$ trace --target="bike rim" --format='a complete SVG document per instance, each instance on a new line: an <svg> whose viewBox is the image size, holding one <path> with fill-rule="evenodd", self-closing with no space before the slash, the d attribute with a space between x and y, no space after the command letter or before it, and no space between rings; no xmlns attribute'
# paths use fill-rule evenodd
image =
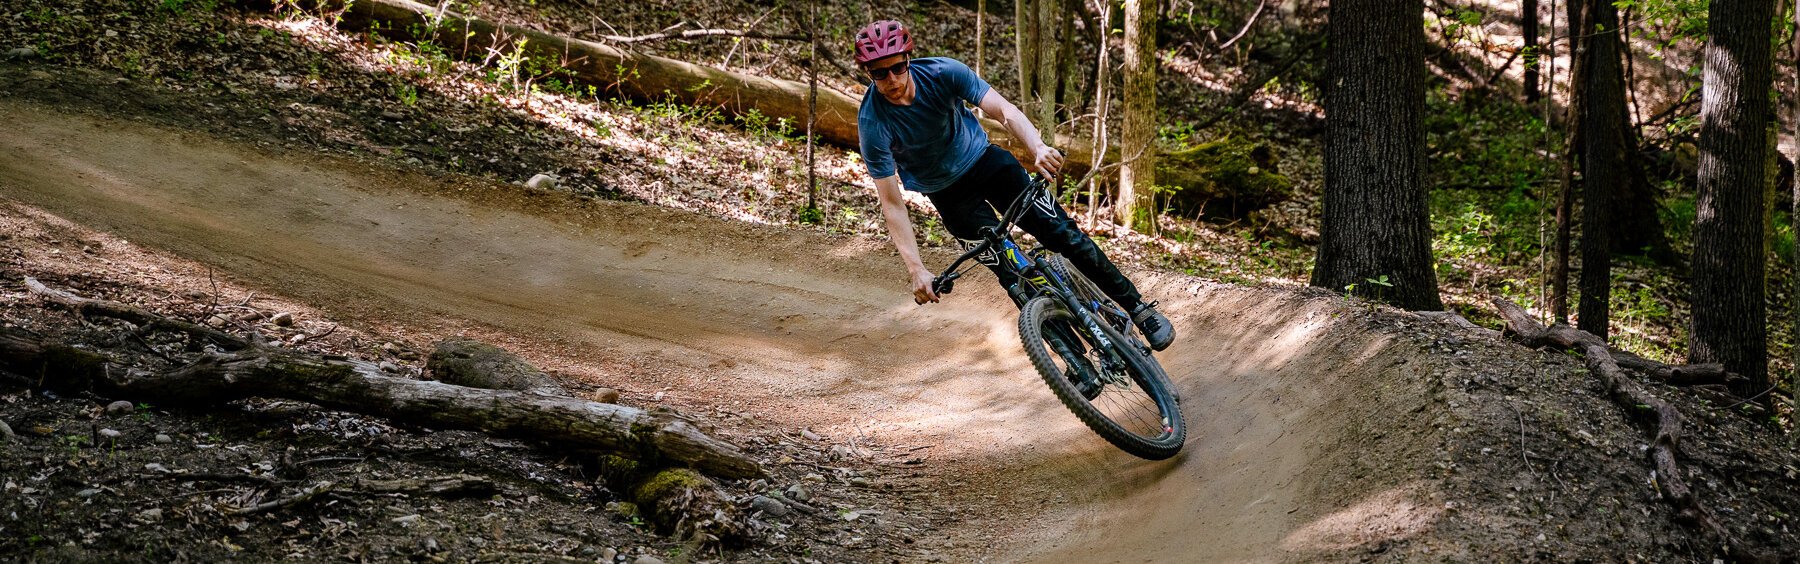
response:
<svg viewBox="0 0 1800 564"><path fill-rule="evenodd" d="M1122 359L1104 358L1105 353L1086 342L1074 347L1062 342L1075 332L1067 330L1048 330L1060 324L1073 323L1073 315L1058 307L1045 317L1046 330L1041 332L1046 345L1053 352L1052 359L1066 376L1071 366L1093 371L1102 384L1099 393L1090 399L1083 398L1094 410L1120 430L1150 442L1162 442L1174 436L1174 424L1169 413L1158 401L1149 376L1135 373L1142 367L1135 367ZM1076 382L1076 388L1081 389L1080 383Z"/></svg>

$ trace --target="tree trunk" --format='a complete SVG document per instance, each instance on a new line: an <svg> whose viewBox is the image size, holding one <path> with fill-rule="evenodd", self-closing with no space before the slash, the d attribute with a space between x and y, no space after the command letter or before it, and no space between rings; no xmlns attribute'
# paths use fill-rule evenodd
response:
<svg viewBox="0 0 1800 564"><path fill-rule="evenodd" d="M506 390L490 390L388 376L375 366L364 362L327 359L291 350L252 348L236 353L214 353L171 373L153 374L114 365L112 360L97 353L46 341L20 329L0 328L0 372L40 376L35 385L71 392L92 392L101 396L176 406L208 407L247 397L271 397L303 401L329 408L390 418L440 429L470 429L498 436L547 442L563 446L625 453L638 458L684 464L717 476L735 478L763 475L761 467L733 446L707 436L681 417L623 406Z"/></svg>
<svg viewBox="0 0 1800 564"><path fill-rule="evenodd" d="M1319 257L1310 283L1338 292L1354 283L1358 293L1410 310L1442 310L1430 249L1431 235L1423 174L1423 123L1425 78L1423 0L1335 0L1329 12L1326 98L1325 189ZM1388 285L1372 282L1386 277Z"/></svg>
<svg viewBox="0 0 1800 564"><path fill-rule="evenodd" d="M1586 34L1580 32L1584 27L1586 0L1570 0L1567 4L1571 62L1569 77L1569 100L1565 122L1567 130L1560 188L1556 210L1556 231L1549 297L1550 309L1555 322L1567 322L1569 318L1569 276L1571 265L1575 193L1578 187L1576 178L1584 143L1583 126L1585 122L1587 59L1584 54L1591 42L1583 40Z"/></svg>
<svg viewBox="0 0 1800 564"><path fill-rule="evenodd" d="M1612 227L1624 214L1615 214L1617 197L1625 192L1631 180L1625 144L1628 138L1624 88L1621 62L1618 14L1610 0L1582 0L1588 3L1582 53L1584 57L1582 112L1582 208L1580 301L1578 315L1578 328L1606 340L1609 333L1609 304L1611 284Z"/></svg>
<svg viewBox="0 0 1800 564"><path fill-rule="evenodd" d="M1156 41L1155 33L1156 5L1155 0L1125 0L1124 76L1122 97L1124 112L1121 136L1121 159L1125 161L1119 170L1119 190L1115 202L1116 220L1121 224L1143 232L1154 231L1157 211L1154 202L1156 152L1153 146L1156 134L1156 114L1155 87L1157 66L1155 53Z"/></svg>
<svg viewBox="0 0 1800 564"><path fill-rule="evenodd" d="M1761 190L1766 178L1764 152L1768 150L1765 128L1770 118L1771 51L1770 32L1774 3L1766 0L1713 0L1709 9L1710 36L1705 55L1699 149L1697 216L1694 232L1693 281L1693 313L1690 329L1690 363L1719 362L1750 381L1734 390L1744 398L1761 394L1768 386L1764 297L1764 262L1761 222L1763 200Z"/></svg>
<svg viewBox="0 0 1800 564"><path fill-rule="evenodd" d="M1061 11L1061 0L1038 0L1039 17L1038 44L1038 82L1037 87L1038 113L1035 124L1039 130L1043 141L1047 144L1053 144L1057 127L1056 108L1061 82L1058 72L1060 67L1057 55L1061 47L1057 33L1060 27L1058 17L1067 17Z"/></svg>
<svg viewBox="0 0 1800 564"><path fill-rule="evenodd" d="M1538 41L1539 31L1538 0L1523 0L1521 10L1523 34L1523 48L1527 54L1524 61L1523 87L1525 100L1528 105L1536 104L1540 98L1539 93L1540 63L1543 58L1539 56Z"/></svg>
<svg viewBox="0 0 1800 564"><path fill-rule="evenodd" d="M1110 61L1109 63L1111 17L1110 0L1102 0L1102 7L1096 32L1097 57L1095 74L1094 115L1093 140L1091 155L1100 155L1103 160L1108 150L1108 131L1107 118L1110 105L1107 88L1110 77ZM1088 208L1089 212L1087 228L1091 232L1097 228L1100 206L1099 186L1105 185L1105 175L1095 175L1088 179Z"/></svg>
<svg viewBox="0 0 1800 564"><path fill-rule="evenodd" d="M1792 413L1800 413L1800 245L1796 245L1795 252L1790 263L1792 284L1790 303L1792 324L1791 347L1791 365L1793 369L1789 390L1792 403ZM1792 41L1792 56L1796 71L1792 113L1795 150L1791 161L1796 164L1792 180L1793 186L1791 217L1800 217L1800 37ZM1800 31L1800 0L1796 0L1794 7L1795 29ZM1800 442L1800 433L1789 433L1796 444Z"/></svg>
<svg viewBox="0 0 1800 564"><path fill-rule="evenodd" d="M1077 7L1059 16L1059 33L1057 67L1057 92L1056 103L1058 107L1063 109L1062 114L1071 118L1076 115L1075 109L1079 104L1080 91L1076 89L1077 85L1073 47L1075 35L1073 25L1075 18L1073 14L1080 11ZM1062 0L1066 2L1079 2L1082 0Z"/></svg>
<svg viewBox="0 0 1800 564"><path fill-rule="evenodd" d="M1037 50L1036 0L1014 0L1015 51L1019 80L1018 100L1020 104L1027 106L1023 111L1028 117L1034 113L1030 106L1033 100L1032 96L1036 82Z"/></svg>

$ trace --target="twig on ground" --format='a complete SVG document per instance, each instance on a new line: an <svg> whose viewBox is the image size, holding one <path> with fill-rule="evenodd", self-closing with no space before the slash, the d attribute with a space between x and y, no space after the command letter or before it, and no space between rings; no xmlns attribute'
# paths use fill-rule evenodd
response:
<svg viewBox="0 0 1800 564"><path fill-rule="evenodd" d="M295 495L245 508L240 508L226 511L227 514L241 516L260 514L307 503L332 490L334 483L329 481L323 481L305 489Z"/></svg>

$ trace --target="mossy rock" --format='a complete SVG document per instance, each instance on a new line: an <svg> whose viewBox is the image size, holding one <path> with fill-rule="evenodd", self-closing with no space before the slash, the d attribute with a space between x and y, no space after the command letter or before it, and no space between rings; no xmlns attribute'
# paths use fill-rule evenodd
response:
<svg viewBox="0 0 1800 564"><path fill-rule="evenodd" d="M1180 214L1238 218L1290 198L1293 188L1291 180L1277 172L1274 152L1268 145L1231 137L1227 137L1185 149L1161 154L1157 163L1157 184L1173 191L1167 198L1172 211Z"/></svg>
<svg viewBox="0 0 1800 564"><path fill-rule="evenodd" d="M658 533L685 539L696 539L706 542L717 542L729 545L739 545L748 539L748 528L741 511L727 501L725 495L714 482L692 470L684 468L671 468L657 471L637 484L632 490L637 510L645 516Z"/></svg>

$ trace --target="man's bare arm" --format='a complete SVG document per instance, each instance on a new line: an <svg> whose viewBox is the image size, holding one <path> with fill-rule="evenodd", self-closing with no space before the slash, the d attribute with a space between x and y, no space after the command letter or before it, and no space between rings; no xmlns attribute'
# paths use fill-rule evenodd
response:
<svg viewBox="0 0 1800 564"><path fill-rule="evenodd" d="M986 115L995 117L1021 145L1027 148L1027 154L1031 156L1031 162L1021 163L1033 171L1054 176L1063 165L1063 157L1059 152L1043 143L1039 131L1014 104L1007 100L991 87L983 97L979 106Z"/></svg>
<svg viewBox="0 0 1800 564"><path fill-rule="evenodd" d="M921 304L940 301L931 285L933 273L924 266L920 257L909 212L901 192L901 184L897 175L874 180L888 234L908 271L915 302Z"/></svg>

